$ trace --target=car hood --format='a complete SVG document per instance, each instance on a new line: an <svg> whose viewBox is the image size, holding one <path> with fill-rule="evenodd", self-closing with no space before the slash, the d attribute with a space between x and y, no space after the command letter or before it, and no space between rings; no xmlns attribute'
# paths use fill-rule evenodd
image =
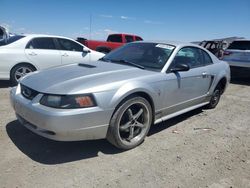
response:
<svg viewBox="0 0 250 188"><path fill-rule="evenodd" d="M114 89L127 82L135 79L141 77L147 76L152 74L156 74L156 72L144 70L131 66L112 63L99 61L86 64L76 64L58 67L46 70L41 71L37 71L28 75L21 80L21 84L31 88L42 93L59 94L71 94L88 93L97 92Z"/></svg>

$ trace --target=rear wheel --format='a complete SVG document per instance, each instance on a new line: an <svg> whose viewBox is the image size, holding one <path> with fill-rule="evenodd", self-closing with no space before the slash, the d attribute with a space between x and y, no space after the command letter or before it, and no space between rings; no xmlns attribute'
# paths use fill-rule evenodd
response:
<svg viewBox="0 0 250 188"><path fill-rule="evenodd" d="M141 97L135 97L126 101L122 104L118 108L113 115L110 122L110 126L108 131L107 138L109 142L119 148L127 150L135 147L142 143L144 139L148 132L152 122L152 110L151 106L147 100Z"/></svg>
<svg viewBox="0 0 250 188"><path fill-rule="evenodd" d="M218 104L219 103L222 91L221 87L220 86L219 84L215 89L210 100L210 103L206 106L208 109L212 109L216 107Z"/></svg>
<svg viewBox="0 0 250 188"><path fill-rule="evenodd" d="M16 65L11 71L10 77L11 81L14 85L17 85L19 80L24 76L27 74L32 72L36 70L35 69L33 66L26 64L18 64L20 65Z"/></svg>

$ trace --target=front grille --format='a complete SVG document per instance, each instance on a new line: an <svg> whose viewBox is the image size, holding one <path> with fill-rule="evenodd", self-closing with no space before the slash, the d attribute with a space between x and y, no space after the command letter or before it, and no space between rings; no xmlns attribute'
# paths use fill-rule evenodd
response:
<svg viewBox="0 0 250 188"><path fill-rule="evenodd" d="M32 89L28 87L21 84L21 92L22 96L30 100L31 100L39 94L39 92Z"/></svg>

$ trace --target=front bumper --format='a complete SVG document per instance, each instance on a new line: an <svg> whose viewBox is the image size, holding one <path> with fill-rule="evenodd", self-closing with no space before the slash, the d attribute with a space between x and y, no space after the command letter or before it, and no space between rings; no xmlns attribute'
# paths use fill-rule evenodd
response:
<svg viewBox="0 0 250 188"><path fill-rule="evenodd" d="M16 113L18 120L26 127L35 133L44 137L55 140L62 141L90 140L95 139L99 139L106 138L109 123L113 110L104 110L98 107L85 108L81 109L57 109L44 106L39 103L39 102L43 94L38 94L33 100L29 100L23 97L20 92L20 86L13 88L10 92L10 97L12 106Z"/></svg>

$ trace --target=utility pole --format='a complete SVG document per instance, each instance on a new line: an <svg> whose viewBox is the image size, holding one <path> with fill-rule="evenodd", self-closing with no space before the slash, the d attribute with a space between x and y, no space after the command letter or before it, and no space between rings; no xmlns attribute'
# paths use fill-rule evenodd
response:
<svg viewBox="0 0 250 188"><path fill-rule="evenodd" d="M92 28L92 14L90 12L90 16L89 29L89 40L91 40Z"/></svg>

